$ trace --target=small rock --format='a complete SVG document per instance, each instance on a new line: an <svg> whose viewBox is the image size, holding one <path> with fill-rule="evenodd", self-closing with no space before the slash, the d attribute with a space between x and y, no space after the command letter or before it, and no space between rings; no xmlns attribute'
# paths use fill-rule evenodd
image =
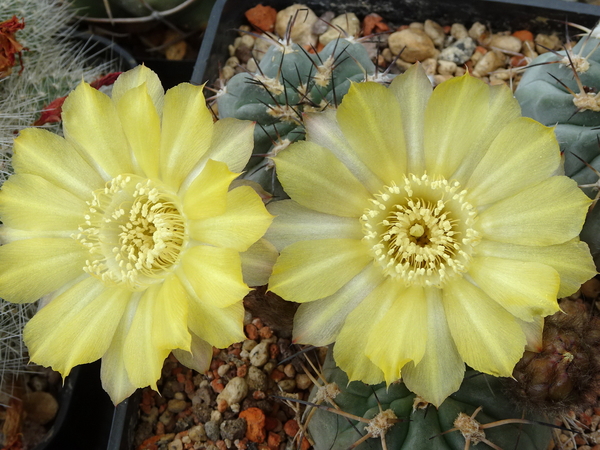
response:
<svg viewBox="0 0 600 450"><path fill-rule="evenodd" d="M405 61L411 63L433 57L435 56L437 52L433 42L425 32L421 30L413 28L409 28L390 34L388 44L390 49L394 55L400 54L400 58Z"/></svg>
<svg viewBox="0 0 600 450"><path fill-rule="evenodd" d="M559 38L555 35L538 34L535 38L535 50L540 54L546 53L553 50L560 50L562 44Z"/></svg>
<svg viewBox="0 0 600 450"><path fill-rule="evenodd" d="M23 399L23 408L27 415L27 418L33 422L41 425L45 425L54 419L58 411L58 402L50 393L43 391L37 391L26 394Z"/></svg>
<svg viewBox="0 0 600 450"><path fill-rule="evenodd" d="M486 26L479 22L475 22L471 27L468 32L468 35L473 39L478 42L482 42L485 38L485 36L487 32Z"/></svg>
<svg viewBox="0 0 600 450"><path fill-rule="evenodd" d="M409 24L409 28L413 29L424 30L424 23L418 22L413 22Z"/></svg>
<svg viewBox="0 0 600 450"><path fill-rule="evenodd" d="M246 47L250 49L254 48L254 43L255 39L254 37L248 34L244 34L241 38L240 42L238 46L239 47Z"/></svg>
<svg viewBox="0 0 600 450"><path fill-rule="evenodd" d="M500 50L509 52L516 53L520 52L522 45L522 41L518 37L505 35L501 35L495 34L491 38L488 44L489 46Z"/></svg>
<svg viewBox="0 0 600 450"><path fill-rule="evenodd" d="M266 33L262 35L262 38L255 39L254 44L252 51L252 55L256 60L260 62L264 55L272 45L273 45L278 41ZM245 326L250 323L244 323Z"/></svg>
<svg viewBox="0 0 600 450"><path fill-rule="evenodd" d="M354 13L347 13L336 17L330 23L334 26L329 28L329 29L319 37L319 42L324 45L325 45L339 37L345 37L343 32L340 31L340 29L345 31L348 36L352 37L358 35L360 28L360 21Z"/></svg>
<svg viewBox="0 0 600 450"><path fill-rule="evenodd" d="M426 75L431 76L437 73L438 60L434 58L429 58L423 61L422 62L422 66L425 71Z"/></svg>
<svg viewBox="0 0 600 450"><path fill-rule="evenodd" d="M294 378L296 374L296 371L293 365L290 363L285 366L283 370L284 374L289 378Z"/></svg>
<svg viewBox="0 0 600 450"><path fill-rule="evenodd" d="M218 373L220 377L224 377L229 371L231 367L229 364L224 364L218 367L217 372Z"/></svg>
<svg viewBox="0 0 600 450"><path fill-rule="evenodd" d="M363 36L367 36L373 33L381 33L389 30L389 26L384 22L382 17L375 13L371 13L364 17L363 22Z"/></svg>
<svg viewBox="0 0 600 450"><path fill-rule="evenodd" d="M334 11L326 11L320 16L319 20L317 20L313 26L312 31L315 35L320 35L328 31L330 27L328 24L334 19L335 15Z"/></svg>
<svg viewBox="0 0 600 450"><path fill-rule="evenodd" d="M430 37L436 47L440 48L444 45L445 34L442 26L437 23L429 19L424 22L424 30L426 34Z"/></svg>
<svg viewBox="0 0 600 450"><path fill-rule="evenodd" d="M514 32L513 31L512 36L519 38L522 42L529 41L533 41L534 37L532 33L528 30L518 30Z"/></svg>
<svg viewBox="0 0 600 450"><path fill-rule="evenodd" d="M442 50L438 58L440 60L450 61L455 63L457 65L461 65L466 63L470 59L474 52L477 45L471 37L465 37L458 40L446 48Z"/></svg>
<svg viewBox="0 0 600 450"><path fill-rule="evenodd" d="M482 77L497 69L501 67L505 64L505 56L501 53L497 51L488 51L477 63L474 68L472 74L477 77Z"/></svg>
<svg viewBox="0 0 600 450"><path fill-rule="evenodd" d="M246 379L249 390L255 390L263 391L267 389L268 384L267 379L267 375L260 369L254 366L250 366L248 369L248 373Z"/></svg>
<svg viewBox="0 0 600 450"><path fill-rule="evenodd" d="M454 23L451 27L450 34L455 40L459 40L469 36L469 34L466 28L463 24L458 23Z"/></svg>
<svg viewBox="0 0 600 450"><path fill-rule="evenodd" d="M250 353L250 364L256 367L260 367L264 365L268 362L269 358L268 343L263 341L254 347Z"/></svg>
<svg viewBox="0 0 600 450"><path fill-rule="evenodd" d="M308 375L304 374L297 374L295 378L297 388L301 390L305 390L310 388L312 386L312 382Z"/></svg>
<svg viewBox="0 0 600 450"><path fill-rule="evenodd" d="M224 66L221 70L221 75L222 79L227 80L228 80L234 76L235 74L235 69L229 66Z"/></svg>
<svg viewBox="0 0 600 450"><path fill-rule="evenodd" d="M439 60L438 66L437 68L437 72L442 75L454 75L455 71L456 73L457 66L455 62L443 60Z"/></svg>
<svg viewBox="0 0 600 450"><path fill-rule="evenodd" d="M229 440L241 439L245 436L246 432L246 422L242 417L237 419L229 420L224 420L220 427L220 431L222 439L231 439Z"/></svg>
<svg viewBox="0 0 600 450"><path fill-rule="evenodd" d="M241 377L233 377L227 384L221 393L217 397L217 401L222 400L226 401L228 405L238 403L244 398L245 398L248 392L248 385L245 379Z"/></svg>
<svg viewBox="0 0 600 450"><path fill-rule="evenodd" d="M289 392L287 393L293 392L296 388L296 383L294 379L284 379L280 381L279 380L278 385L284 392Z"/></svg>
<svg viewBox="0 0 600 450"><path fill-rule="evenodd" d="M282 10L277 13L275 29L279 36L284 37L290 20L294 20L290 33L291 41L301 46L305 46L316 45L318 37L311 31L318 19L315 13L305 5L299 4L295 4Z"/></svg>
<svg viewBox="0 0 600 450"><path fill-rule="evenodd" d="M257 341L248 339L242 343L242 349L247 351L249 352L257 345Z"/></svg>
<svg viewBox="0 0 600 450"><path fill-rule="evenodd" d="M245 419L247 425L246 432L246 437L251 441L257 443L261 443L265 441L266 437L265 423L266 419L264 412L260 409L255 407L252 407L240 412L239 417Z"/></svg>
<svg viewBox="0 0 600 450"><path fill-rule="evenodd" d="M188 435L192 441L197 442L205 442L207 439L207 435L205 430L205 426L203 423L199 423L199 424L189 429L188 434Z"/></svg>
<svg viewBox="0 0 600 450"><path fill-rule="evenodd" d="M187 406L187 404L185 400L177 399L171 399L170 401L169 399L167 406L167 410L172 413L175 414L179 413L185 410Z"/></svg>
<svg viewBox="0 0 600 450"><path fill-rule="evenodd" d="M289 419L284 425L284 431L287 436L291 437L295 437L295 436L299 430L299 426L296 420L292 419Z"/></svg>
<svg viewBox="0 0 600 450"><path fill-rule="evenodd" d="M183 450L183 444L181 440L179 439L174 439L174 440L170 442L167 446L167 449L170 450Z"/></svg>
<svg viewBox="0 0 600 450"><path fill-rule="evenodd" d="M214 442L220 439L220 428L217 422L212 421L208 421L204 426L206 435L208 439Z"/></svg>
<svg viewBox="0 0 600 450"><path fill-rule="evenodd" d="M272 7L260 4L244 12L245 16L250 24L258 31L262 32L273 31L274 29L277 15L277 11Z"/></svg>

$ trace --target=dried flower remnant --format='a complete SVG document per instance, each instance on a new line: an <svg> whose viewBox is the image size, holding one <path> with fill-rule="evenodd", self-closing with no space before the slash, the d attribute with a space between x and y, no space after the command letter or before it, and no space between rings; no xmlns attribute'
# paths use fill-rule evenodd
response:
<svg viewBox="0 0 600 450"><path fill-rule="evenodd" d="M0 79L4 78L12 73L12 68L15 64L16 60L15 55L19 54L20 59L21 57L21 52L26 49L16 40L15 35L17 31L21 30L25 27L25 23L24 19L19 20L14 14L12 18L0 23ZM21 59L21 68L19 74L24 69L23 64Z"/></svg>
<svg viewBox="0 0 600 450"><path fill-rule="evenodd" d="M270 289L285 299L301 303L294 320L294 340L299 343L325 345L335 341L334 358L350 379L375 384L385 380L388 384L402 378L407 387L428 402L438 406L461 385L466 364L482 372L497 376L509 376L526 348L540 347L543 317L558 311L557 296L570 295L595 273L588 247L577 239L590 202L570 178L555 175L560 163L560 152L552 129L520 115L520 108L507 87L490 86L468 75L446 81L433 90L422 68L418 64L393 81L389 89L373 83L354 83L336 112L305 114L307 141L293 144L274 158L281 183L291 199L272 203L269 211L277 216L266 236L281 252L269 281Z"/></svg>

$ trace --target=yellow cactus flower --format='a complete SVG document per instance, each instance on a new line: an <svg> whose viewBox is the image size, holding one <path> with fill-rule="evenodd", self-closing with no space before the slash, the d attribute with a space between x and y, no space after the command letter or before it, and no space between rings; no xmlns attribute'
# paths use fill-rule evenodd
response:
<svg viewBox="0 0 600 450"><path fill-rule="evenodd" d="M507 87L490 86L468 75L441 83L434 91L421 66L414 66L386 88L374 83L353 84L336 112L306 114L307 141L294 144L275 157L278 176L291 199L273 203L269 209L276 217L265 237L281 252L269 281L270 289L287 300L302 303L294 320L294 341L322 346L335 342L333 358L351 379L373 384L402 378L408 388L437 406L461 384L466 363L474 369L497 376L509 376L525 348L539 348L544 317L558 310L557 296L569 295L596 273L586 244L577 239L590 202L571 179L560 175L560 151L552 129L520 115L520 107Z"/></svg>
<svg viewBox="0 0 600 450"><path fill-rule="evenodd" d="M139 387L156 386L164 360L172 350L183 363L199 371L207 370L212 354L212 346L225 347L244 338L242 297L250 290L242 277L242 259L251 267L260 268L247 250L260 239L273 219L256 193L247 185L230 190L230 183L244 167L253 149L253 123L226 118L214 124L200 87L184 83L164 92L157 75L143 65L121 75L114 84L112 98L82 82L67 98L63 107L64 138L41 129L25 129L14 142L13 174L0 190L0 236L4 245L0 249L0 296L11 302L32 302L43 296L42 308L25 327L24 339L34 363L49 366L67 376L74 366L102 358L101 375L103 387L116 405ZM255 281L269 276L255 269L247 275ZM258 254L265 248L258 242Z"/></svg>

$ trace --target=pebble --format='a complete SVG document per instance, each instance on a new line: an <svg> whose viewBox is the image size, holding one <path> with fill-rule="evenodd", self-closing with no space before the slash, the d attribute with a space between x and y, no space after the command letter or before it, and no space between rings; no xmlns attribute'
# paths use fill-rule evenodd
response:
<svg viewBox="0 0 600 450"><path fill-rule="evenodd" d="M250 441L257 443L261 443L265 441L266 437L265 425L266 417L264 413L261 409L255 407L251 407L239 413L239 417L245 419L246 423L247 423L246 436Z"/></svg>
<svg viewBox="0 0 600 450"><path fill-rule="evenodd" d="M404 61L411 63L436 56L437 52L433 42L429 36L422 30L414 28L409 28L393 33L389 36L388 45L393 54L398 55L401 51L400 58Z"/></svg>
<svg viewBox="0 0 600 450"><path fill-rule="evenodd" d="M514 36L494 34L491 38L488 44L490 47L509 52L516 53L520 52L522 46L522 42L519 38Z"/></svg>
<svg viewBox="0 0 600 450"><path fill-rule="evenodd" d="M440 60L437 67L437 72L442 75L454 75L454 72L455 74L457 68L457 64L451 61L441 60Z"/></svg>
<svg viewBox="0 0 600 450"><path fill-rule="evenodd" d="M336 14L332 11L326 11L320 16L319 20L317 20L313 26L312 31L315 35L320 35L324 33L330 29L329 24L334 18Z"/></svg>
<svg viewBox="0 0 600 450"><path fill-rule="evenodd" d="M254 347L250 353L250 362L252 366L258 367L262 367L268 362L269 358L268 343L262 340L259 344Z"/></svg>
<svg viewBox="0 0 600 450"><path fill-rule="evenodd" d="M436 47L440 48L443 46L445 38L446 37L444 32L443 27L436 22L428 19L424 23L424 31L431 39Z"/></svg>
<svg viewBox="0 0 600 450"><path fill-rule="evenodd" d="M254 26L257 31L273 31L276 19L277 11L273 8L269 6L263 6L261 3L245 12L245 16L250 24Z"/></svg>
<svg viewBox="0 0 600 450"><path fill-rule="evenodd" d="M238 403L244 398L245 398L248 392L248 385L245 379L241 377L233 377L227 384L221 393L217 397L217 401L222 400L226 401L228 405Z"/></svg>
<svg viewBox="0 0 600 450"><path fill-rule="evenodd" d="M501 53L497 51L489 51L478 61L473 70L473 74L477 77L482 77L497 69L501 67L505 64L505 56Z"/></svg>
<svg viewBox="0 0 600 450"><path fill-rule="evenodd" d="M205 426L203 423L199 423L199 424L193 427L188 431L188 435L191 440L195 442L205 442L207 439L207 435L205 430Z"/></svg>
<svg viewBox="0 0 600 450"><path fill-rule="evenodd" d="M220 428L218 423L212 420L207 422L204 426L206 435L207 436L209 440L216 441L221 438L220 437Z"/></svg>
<svg viewBox="0 0 600 450"><path fill-rule="evenodd" d="M538 34L535 38L535 50L540 54L546 53L553 50L560 50L562 45L559 38L555 35Z"/></svg>
<svg viewBox="0 0 600 450"><path fill-rule="evenodd" d="M299 4L295 4L278 12L276 18L275 31L280 36L284 36L290 20L295 20L290 33L290 37L293 42L301 46L316 46L318 38L312 31L313 26L318 20L316 14L309 8L305 5Z"/></svg>
<svg viewBox="0 0 600 450"><path fill-rule="evenodd" d="M472 56L476 47L476 43L472 38L467 36L459 39L455 42L441 51L438 60L450 61L458 65L465 64Z"/></svg>
<svg viewBox="0 0 600 450"><path fill-rule="evenodd" d="M220 433L222 438L232 440L241 439L245 436L246 432L246 421L242 418L238 418L236 419L223 421L220 427Z"/></svg>
<svg viewBox="0 0 600 450"><path fill-rule="evenodd" d="M181 399L174 399L176 398L169 400L167 404L167 410L172 413L175 414L179 413L183 411L187 408L188 405L186 401Z"/></svg>
<svg viewBox="0 0 600 450"><path fill-rule="evenodd" d="M183 450L183 442L179 439L175 439L169 443L167 447L168 450Z"/></svg>
<svg viewBox="0 0 600 450"><path fill-rule="evenodd" d="M43 391L35 391L25 395L23 399L23 408L28 417L31 421L41 425L45 425L54 419L58 411L59 406L57 400L50 393Z"/></svg>
<svg viewBox="0 0 600 450"><path fill-rule="evenodd" d="M296 385L298 389L303 390L309 389L312 385L313 384L310 378L305 374L297 374L295 378Z"/></svg>
<svg viewBox="0 0 600 450"><path fill-rule="evenodd" d="M263 391L267 389L268 384L267 379L267 375L263 371L253 365L248 368L248 373L246 379L249 390L255 390Z"/></svg>
<svg viewBox="0 0 600 450"><path fill-rule="evenodd" d="M481 42L485 39L484 38L487 33L487 29L485 25L479 22L475 22L471 27L468 32L469 37L470 37L477 42Z"/></svg>
<svg viewBox="0 0 600 450"><path fill-rule="evenodd" d="M218 375L221 377L225 376L229 371L231 367L229 364L222 364L217 370Z"/></svg>
<svg viewBox="0 0 600 450"><path fill-rule="evenodd" d="M463 24L458 23L454 23L451 27L450 34L455 40L459 40L470 36L466 28Z"/></svg>
<svg viewBox="0 0 600 450"><path fill-rule="evenodd" d="M290 363L285 366L283 370L284 374L289 378L294 378L296 374L296 370L292 364Z"/></svg>
<svg viewBox="0 0 600 450"><path fill-rule="evenodd" d="M278 382L278 386L285 392L286 392L290 393L295 391L296 387L296 381L293 379L283 379Z"/></svg>
<svg viewBox="0 0 600 450"><path fill-rule="evenodd" d="M242 349L247 351L249 352L259 343L255 340L246 339L242 344Z"/></svg>
<svg viewBox="0 0 600 450"><path fill-rule="evenodd" d="M352 37L358 35L360 30L360 21L354 13L347 13L336 17L330 22L335 27L328 27L327 31L319 36L319 41L322 45L326 45L337 38L341 35L345 36L339 29L343 30L348 34L346 35Z"/></svg>

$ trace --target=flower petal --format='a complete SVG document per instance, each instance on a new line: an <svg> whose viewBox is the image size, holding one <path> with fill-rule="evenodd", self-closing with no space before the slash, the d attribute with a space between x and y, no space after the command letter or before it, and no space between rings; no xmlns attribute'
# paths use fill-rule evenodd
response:
<svg viewBox="0 0 600 450"><path fill-rule="evenodd" d="M400 283L396 283L391 293L392 299L392 304L384 316L377 322L367 339L367 344L364 351L368 358L384 372L386 381L389 384L401 378L401 370L406 363L412 360L415 365L419 363L425 354L427 339L427 319L428 309L423 286L413 286L406 288Z"/></svg>
<svg viewBox="0 0 600 450"><path fill-rule="evenodd" d="M183 204L187 217L192 220L198 220L223 214L227 208L227 194L231 183L239 174L229 171L226 164L222 162L212 160L208 160L205 166L196 178L192 181L183 198Z"/></svg>
<svg viewBox="0 0 600 450"><path fill-rule="evenodd" d="M117 114L116 107L108 96L93 88L89 84L82 82L77 87L65 100L62 111L64 136L76 149L88 163L102 174L105 179L113 178L120 174L134 172L130 149Z"/></svg>
<svg viewBox="0 0 600 450"><path fill-rule="evenodd" d="M191 333L192 338L190 351L186 351L179 349L174 349L173 354L181 364L200 373L204 373L209 369L213 354L213 346L207 342L201 339L193 333Z"/></svg>
<svg viewBox="0 0 600 450"><path fill-rule="evenodd" d="M275 159L278 176L287 194L301 205L314 210L330 214L349 217L358 217L362 215L371 195L365 188L339 160L328 150L310 142L301 141L294 144L293 149L283 149Z"/></svg>
<svg viewBox="0 0 600 450"><path fill-rule="evenodd" d="M400 106L393 93L380 84L372 82L352 83L337 110L337 120L340 128L351 146L353 151L368 168L387 184L393 180L397 180L399 175L406 172L407 165L404 134Z"/></svg>
<svg viewBox="0 0 600 450"><path fill-rule="evenodd" d="M122 126L137 163L148 178L157 178L159 173L160 126L160 117L148 92L146 84L142 84L123 93L119 100L115 102Z"/></svg>
<svg viewBox="0 0 600 450"><path fill-rule="evenodd" d="M577 186L576 182L564 176L554 176L533 186L527 188L512 196L499 201L480 213L478 225L488 239L514 244L543 246L563 243L577 236L581 230L590 201Z"/></svg>
<svg viewBox="0 0 600 450"><path fill-rule="evenodd" d="M550 266L535 262L526 262L501 258L480 256L472 259L469 269L469 273L479 288L513 315L524 321L530 321L539 316L544 317L559 310L556 298L560 282L560 278L556 270Z"/></svg>
<svg viewBox="0 0 600 450"><path fill-rule="evenodd" d="M216 308L224 308L240 301L250 290L243 282L239 252L226 248L219 248L202 245L198 245L191 248L184 254L179 275L182 281L184 276L197 295L201 302Z"/></svg>
<svg viewBox="0 0 600 450"><path fill-rule="evenodd" d="M348 315L377 286L382 283L384 279L380 268L370 264L335 293L325 298L300 305L294 317L293 334L294 343L307 344L318 346L326 346L335 341Z"/></svg>
<svg viewBox="0 0 600 450"><path fill-rule="evenodd" d="M70 237L84 221L84 215L89 211L89 207L84 201L71 193L36 175L24 174L13 174L4 184L0 193L0 215L5 226L23 230L43 232L48 231L65 231L64 237Z"/></svg>
<svg viewBox="0 0 600 450"><path fill-rule="evenodd" d="M370 192L375 192L380 189L384 182L377 177L359 158L354 152L340 128L336 118L336 110L330 109L324 111L315 113L305 113L303 117L306 130L306 140L325 148L331 151Z"/></svg>
<svg viewBox="0 0 600 450"><path fill-rule="evenodd" d="M240 253L244 283L249 286L261 286L267 284L278 255L277 249L269 242L265 239L260 239L250 247L247 251Z"/></svg>
<svg viewBox="0 0 600 450"><path fill-rule="evenodd" d="M402 371L402 378L408 389L420 396L437 407L451 394L459 389L462 382L465 369L464 363L456 348L448 326L442 300L442 290L433 287L425 289L428 309L427 320L427 342L425 355L416 367L413 362L407 362Z"/></svg>
<svg viewBox="0 0 600 450"><path fill-rule="evenodd" d="M100 281L92 277L86 277L81 281L54 298L35 315L27 324L24 330L24 340L29 350L32 361L38 364L51 367L66 377L74 366L92 362L102 357L109 347L117 327L131 296L128 290L114 287L108 288Z"/></svg>
<svg viewBox="0 0 600 450"><path fill-rule="evenodd" d="M69 142L63 138L45 130L33 128L21 130L20 136L15 139L14 143L12 163L16 173L37 175L42 177L57 186L70 192L83 200L90 200L92 191L104 187L105 182L98 172L89 165Z"/></svg>
<svg viewBox="0 0 600 450"><path fill-rule="evenodd" d="M517 318L517 323L519 323L525 335L527 344L526 342L525 350L536 352L540 353L543 349L543 336L544 318L540 316L534 318L531 322L526 322L521 320Z"/></svg>
<svg viewBox="0 0 600 450"><path fill-rule="evenodd" d="M157 318L154 313L157 298L161 285L157 284L150 287L144 291L137 302L137 306L128 331L123 344L123 358L128 377L131 383L137 387L149 386L157 391L156 383L160 377L164 361L172 349L156 345L154 334L156 327L156 322L163 320L162 316Z"/></svg>
<svg viewBox="0 0 600 450"><path fill-rule="evenodd" d="M41 297L58 289L72 280L83 274L86 258L89 258L89 252L78 242L73 239L34 238L15 241L0 247L0 297L15 303L33 302Z"/></svg>
<svg viewBox="0 0 600 450"><path fill-rule="evenodd" d="M157 74L143 65L139 65L133 69L123 73L119 76L113 85L111 97L114 103L118 103L126 92L144 84L146 85L146 89L159 116L161 117L164 103L164 90Z"/></svg>
<svg viewBox="0 0 600 450"><path fill-rule="evenodd" d="M424 149L423 138L424 140L424 117L427 104L433 90L431 82L428 78L421 64L413 64L407 71L400 75L396 76L390 85L389 89L396 97L401 107L402 125L404 129L404 134L407 157L407 172L419 175L423 174L425 170Z"/></svg>
<svg viewBox="0 0 600 450"><path fill-rule="evenodd" d="M191 336L187 329L188 309L189 300L186 292L180 281L176 275L169 275L162 283L155 299L154 306L153 317L159 319L154 321L153 342L156 347L170 350L179 348L188 351L190 350L191 340Z"/></svg>
<svg viewBox="0 0 600 450"><path fill-rule="evenodd" d="M552 128L546 127L528 118L521 117L513 121L503 128L491 145L488 151L479 163L472 174L466 186L469 200L480 207L486 205L515 194L529 186L532 186L550 177L560 164L560 150Z"/></svg>
<svg viewBox="0 0 600 450"><path fill-rule="evenodd" d="M188 83L183 83L167 91L164 98L164 108L162 120L162 129L160 151L160 157L161 179L168 185L177 190L182 182L210 147L213 133L213 124L212 117L205 104L205 99L200 86L194 86Z"/></svg>
<svg viewBox="0 0 600 450"><path fill-rule="evenodd" d="M424 140L425 162L427 173L449 179L456 170L470 154L474 152L474 147L486 125L489 106L489 87L480 80L467 74L463 76L451 79L437 86L430 98L425 113ZM482 152L481 148L477 148L476 154Z"/></svg>
<svg viewBox="0 0 600 450"><path fill-rule="evenodd" d="M233 172L242 172L251 156L254 142L254 122L229 118L224 118L219 120L214 124L212 140L210 148L205 157L226 163L229 168Z"/></svg>
<svg viewBox="0 0 600 450"><path fill-rule="evenodd" d="M364 243L358 240L346 239L326 239L313 241L301 241L284 248L273 269L273 273L269 281L269 289L289 301L306 302L323 298L333 294L361 271L372 260Z"/></svg>
<svg viewBox="0 0 600 450"><path fill-rule="evenodd" d="M364 237L360 223L355 217L344 217L318 212L301 205L292 200L283 200L270 203L267 208L269 212L275 216L271 225L264 236L280 251L285 247L297 241L327 239L354 239L359 240Z"/></svg>
<svg viewBox="0 0 600 450"><path fill-rule="evenodd" d="M254 243L263 236L273 219L266 209L261 199L255 191L250 186L240 186L228 192L226 199L227 209L223 214L199 220L193 220L189 222L189 232L191 237L198 241L220 247L230 248L239 251L245 251Z"/></svg>
<svg viewBox="0 0 600 450"><path fill-rule="evenodd" d="M576 238L565 243L551 246L533 246L508 244L496 242L485 239L480 242L476 249L478 255L495 257L520 261L541 263L554 268L560 274L560 288L558 292L559 298L571 295L577 291L584 282L594 277L596 273L595 266L586 243L582 242Z"/></svg>
<svg viewBox="0 0 600 450"><path fill-rule="evenodd" d="M526 341L524 333L520 325L510 313L503 308L483 291L460 276L445 285L443 291L443 303L449 328L457 348L463 360L474 369L491 375L508 377L512 375L512 370L523 354Z"/></svg>

